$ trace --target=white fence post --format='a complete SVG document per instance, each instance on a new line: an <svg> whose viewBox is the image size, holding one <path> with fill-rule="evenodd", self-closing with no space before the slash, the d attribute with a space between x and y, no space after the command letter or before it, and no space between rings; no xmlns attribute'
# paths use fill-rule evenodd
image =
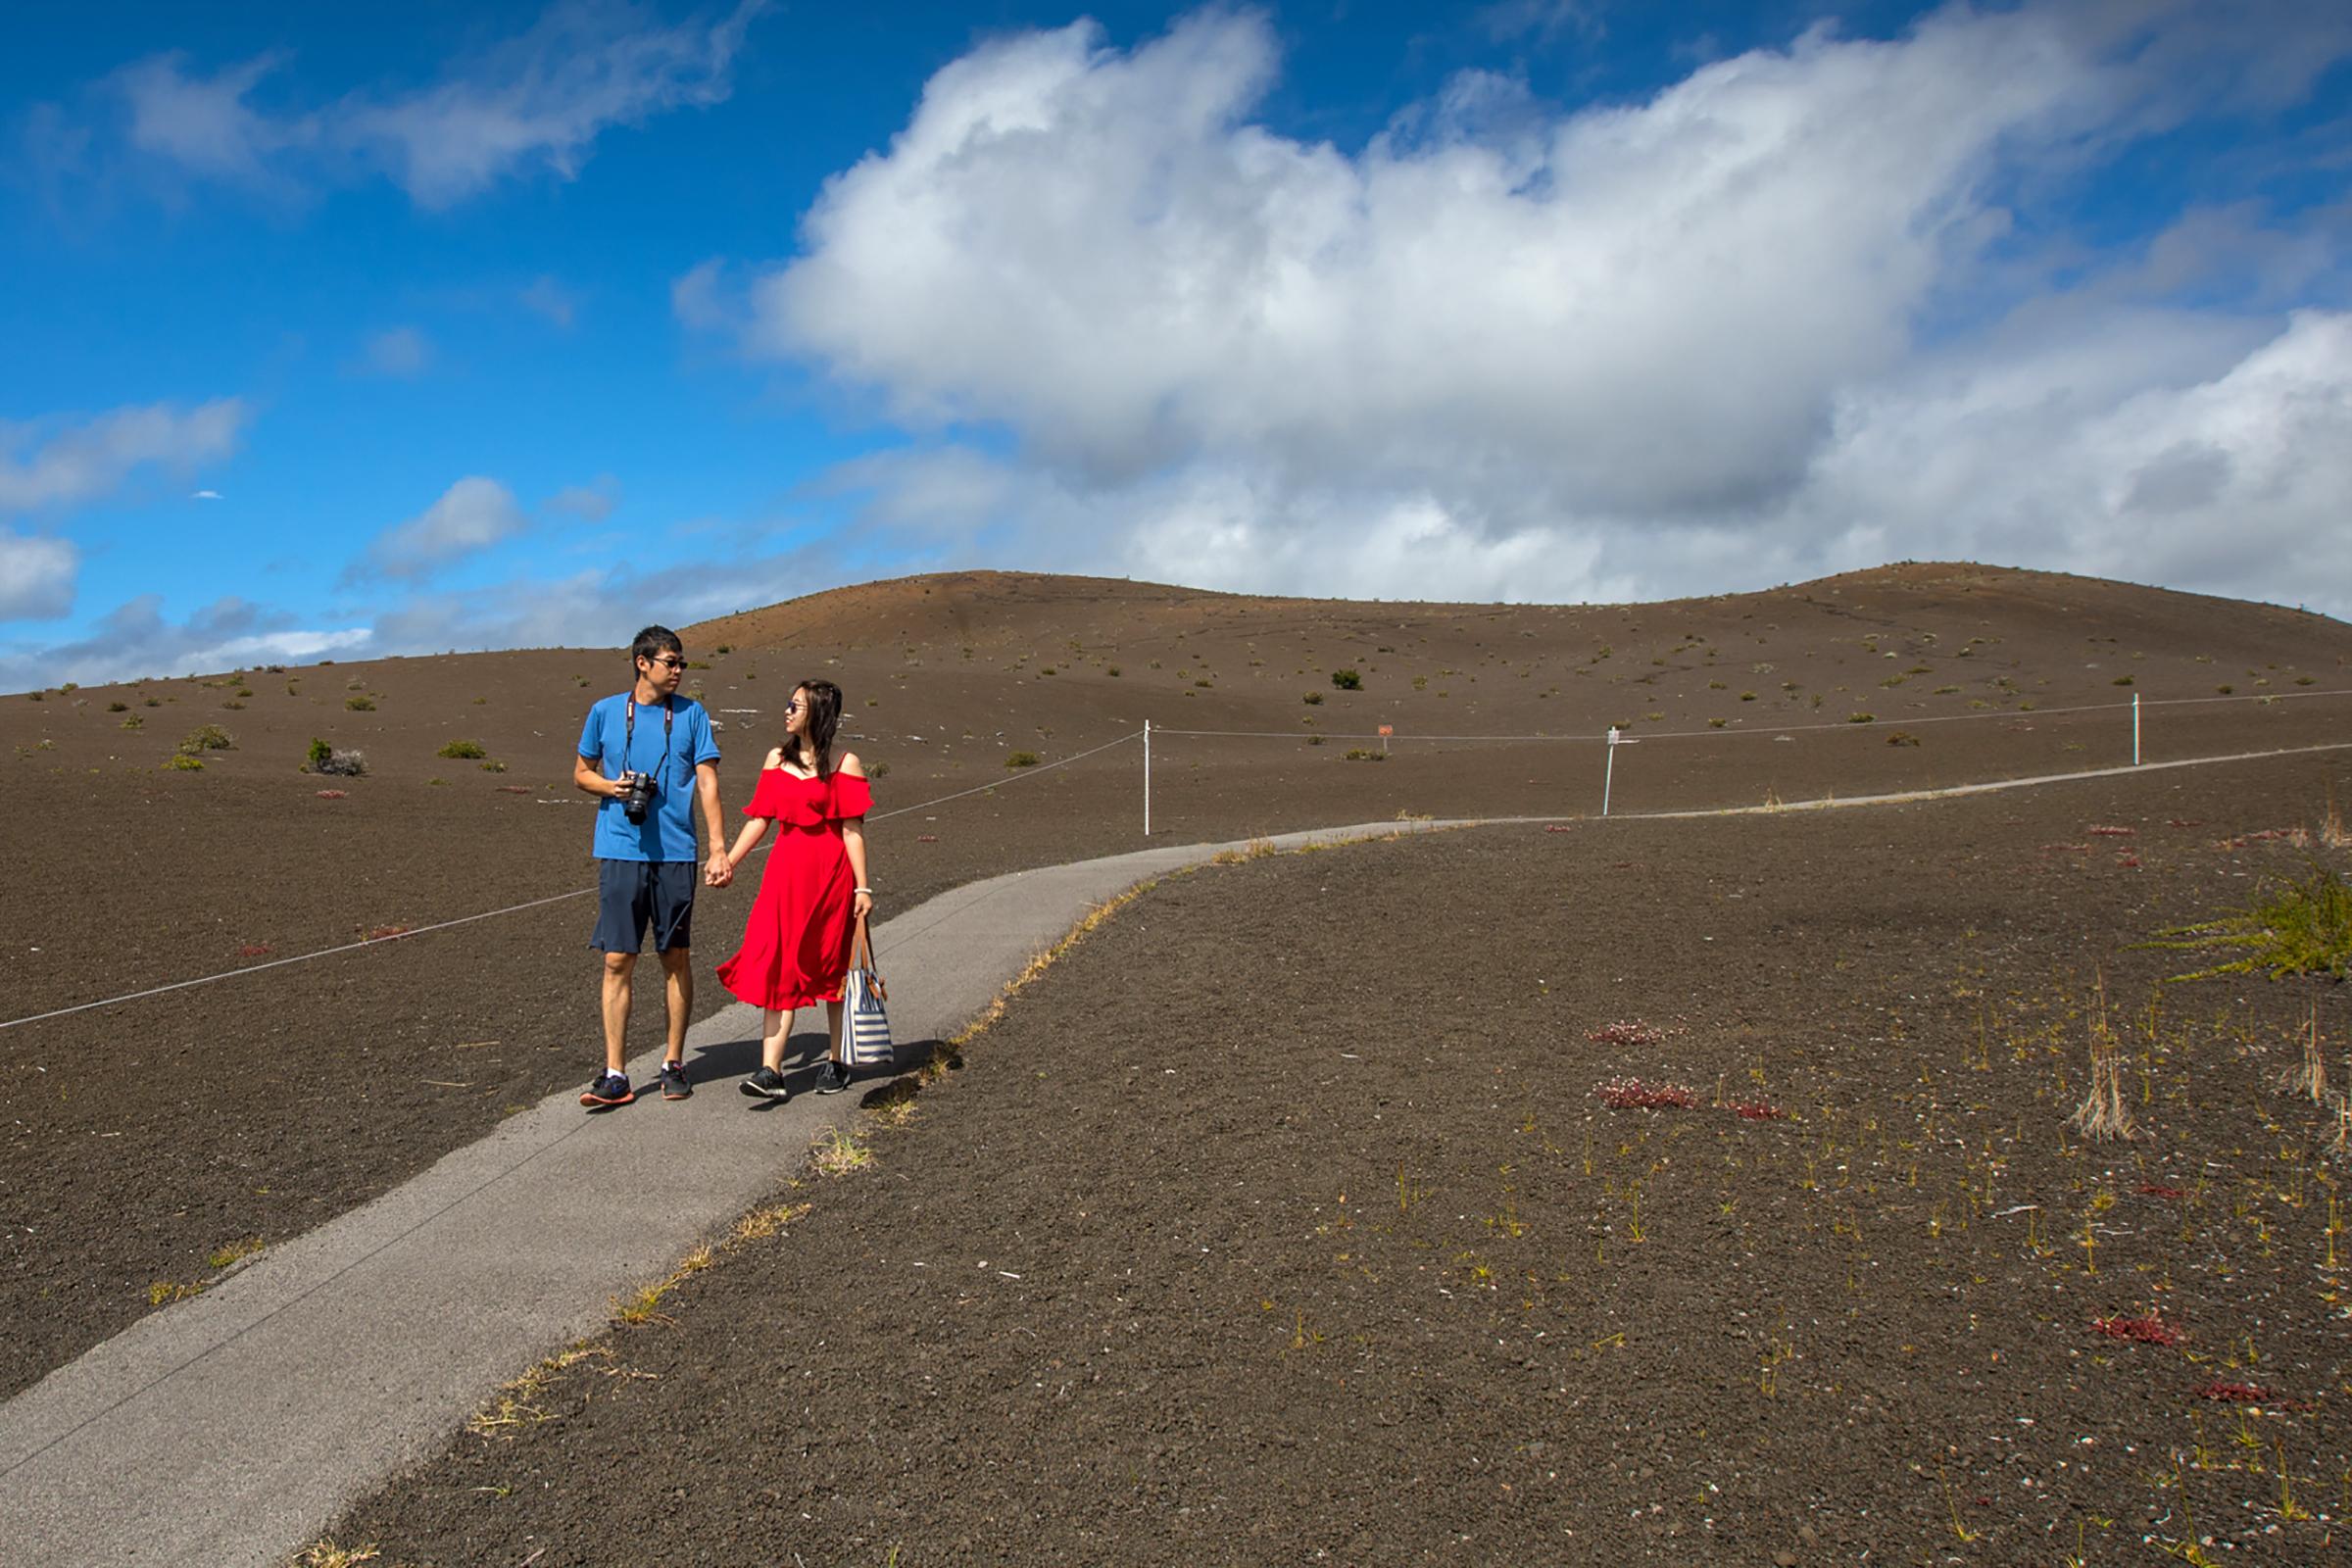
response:
<svg viewBox="0 0 2352 1568"><path fill-rule="evenodd" d="M1606 762L1604 768L1604 791L1601 813L1604 818L1609 814L1610 797L1613 780L1614 753L1619 743L1619 730L1613 725L1607 730L1606 743Z"/></svg>
<svg viewBox="0 0 2352 1568"><path fill-rule="evenodd" d="M2139 766L2141 761L2140 695L2135 691L2132 698L2132 765Z"/></svg>
<svg viewBox="0 0 2352 1568"><path fill-rule="evenodd" d="M1144 776L1143 795L1143 834L1148 838L1151 833L1151 723L1149 719L1144 722L1143 735Z"/></svg>

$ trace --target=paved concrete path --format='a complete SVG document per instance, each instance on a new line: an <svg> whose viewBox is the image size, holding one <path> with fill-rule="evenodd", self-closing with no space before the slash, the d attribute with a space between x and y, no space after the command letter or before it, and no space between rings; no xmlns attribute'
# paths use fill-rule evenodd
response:
<svg viewBox="0 0 2352 1568"><path fill-rule="evenodd" d="M276 1565L317 1538L348 1502L442 1442L506 1379L610 1321L611 1298L654 1281L798 1171L817 1131L853 1112L858 1092L819 1100L808 1091L824 1049L822 1009L802 1013L787 1063L796 1098L780 1107L746 1100L734 1083L757 1064L759 1011L735 1004L690 1030L687 1058L699 1090L684 1102L649 1097L614 1112L586 1114L571 1091L550 1099L369 1203L267 1252L201 1297L150 1315L0 1407L0 1558L11 1568L152 1564ZM983 1010L1012 977L1097 905L1141 881L1242 845L1188 845L1001 876L950 892L876 929L901 1061L910 1067ZM1393 822L1280 836L1281 848L1438 825ZM651 1083L659 1050L630 1064L635 1082Z"/></svg>

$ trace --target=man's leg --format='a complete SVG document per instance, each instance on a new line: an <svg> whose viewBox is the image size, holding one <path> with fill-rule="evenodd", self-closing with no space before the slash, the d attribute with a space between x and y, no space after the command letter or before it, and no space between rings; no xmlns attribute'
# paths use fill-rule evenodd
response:
<svg viewBox="0 0 2352 1568"><path fill-rule="evenodd" d="M608 952L604 956L602 1008L606 1047L607 1070L613 1073L625 1072L625 1034L633 996L633 970L638 956L634 953Z"/></svg>
<svg viewBox="0 0 2352 1568"><path fill-rule="evenodd" d="M690 950L681 947L662 951L660 955L666 978L667 1030L665 1062L681 1062L691 1011L694 988Z"/></svg>

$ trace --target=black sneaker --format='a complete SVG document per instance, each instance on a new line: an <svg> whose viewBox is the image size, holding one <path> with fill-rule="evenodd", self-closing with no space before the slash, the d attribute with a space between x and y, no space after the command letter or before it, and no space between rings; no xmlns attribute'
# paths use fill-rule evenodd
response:
<svg viewBox="0 0 2352 1568"><path fill-rule="evenodd" d="M690 1098L693 1092L692 1087L686 1076L682 1061L663 1061L658 1079L663 1098L672 1101Z"/></svg>
<svg viewBox="0 0 2352 1568"><path fill-rule="evenodd" d="M593 1108L624 1105L635 1100L635 1091L623 1074L609 1071L600 1075L579 1098L581 1105Z"/></svg>
<svg viewBox="0 0 2352 1568"><path fill-rule="evenodd" d="M789 1098L789 1091L781 1074L774 1068L762 1066L749 1077L738 1084L740 1092L750 1097L781 1102Z"/></svg>
<svg viewBox="0 0 2352 1568"><path fill-rule="evenodd" d="M820 1067L815 1086L815 1092L821 1096L842 1092L851 1086L853 1076L843 1063L829 1059Z"/></svg>

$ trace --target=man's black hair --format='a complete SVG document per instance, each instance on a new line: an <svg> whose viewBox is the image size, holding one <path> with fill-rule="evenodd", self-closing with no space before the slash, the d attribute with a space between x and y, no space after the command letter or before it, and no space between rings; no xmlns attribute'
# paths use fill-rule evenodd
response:
<svg viewBox="0 0 2352 1568"><path fill-rule="evenodd" d="M632 670L639 659L651 660L661 653L666 653L683 658L682 642L674 631L659 624L647 626L636 634L631 649Z"/></svg>

